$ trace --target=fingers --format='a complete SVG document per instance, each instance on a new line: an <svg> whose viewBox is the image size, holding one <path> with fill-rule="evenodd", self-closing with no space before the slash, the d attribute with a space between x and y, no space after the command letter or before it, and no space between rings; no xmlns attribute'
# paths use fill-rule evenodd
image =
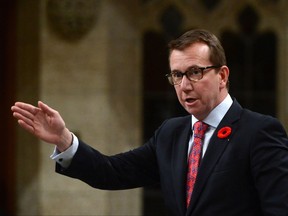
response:
<svg viewBox="0 0 288 216"><path fill-rule="evenodd" d="M38 108L30 104L25 103L21 102L16 102L14 106L12 106L12 112L14 108L17 108L25 110L33 114L35 114L37 112Z"/></svg>
<svg viewBox="0 0 288 216"><path fill-rule="evenodd" d="M16 102L14 106L13 105L11 109L13 112L13 116L15 113L17 117L18 115L19 114L29 119L33 119L34 115L36 115L39 110L40 109L32 105L25 103L20 102Z"/></svg>
<svg viewBox="0 0 288 216"><path fill-rule="evenodd" d="M17 118L17 119L21 119L23 120L27 119L28 122L29 118L31 120L33 119L35 114L38 112L38 108L33 106L29 104L27 104L20 102L16 102L14 106L11 107L11 109L13 112L13 116Z"/></svg>
<svg viewBox="0 0 288 216"><path fill-rule="evenodd" d="M13 112L13 116L17 119L20 126L21 126L30 132L33 132L34 130L33 124L34 118L34 116L38 113L40 109L29 104L24 103L20 102L16 102L14 106L10 107Z"/></svg>
<svg viewBox="0 0 288 216"><path fill-rule="evenodd" d="M38 107L36 107L30 104L21 102L16 102L14 106L11 107L11 109L14 113L18 113L25 117L29 119L33 119L34 116L41 110L43 111L41 112L48 114L49 116L54 114L55 112L55 110L54 110L47 105L40 101L38 103Z"/></svg>

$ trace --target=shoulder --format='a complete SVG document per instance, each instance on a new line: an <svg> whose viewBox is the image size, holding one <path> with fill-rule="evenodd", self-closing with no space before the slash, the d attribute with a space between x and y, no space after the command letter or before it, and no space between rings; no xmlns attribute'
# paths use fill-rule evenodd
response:
<svg viewBox="0 0 288 216"><path fill-rule="evenodd" d="M280 123L278 119L269 115L259 113L246 108L242 108L242 107L234 97L233 99L233 103L229 110L228 115L230 115L230 119L234 117L237 119L238 118L234 116L236 116L240 117L243 120L250 122L260 123L261 121L276 122Z"/></svg>
<svg viewBox="0 0 288 216"><path fill-rule="evenodd" d="M243 109L242 118L246 119L248 120L249 118L251 123L252 121L252 120L259 123L268 122L268 123L272 122L274 123L278 123L280 124L279 120L276 118L270 115L263 114L253 111L252 111L248 109Z"/></svg>
<svg viewBox="0 0 288 216"><path fill-rule="evenodd" d="M166 139L168 139L175 134L181 134L186 131L189 131L191 128L191 115L186 115L188 116L170 118L164 121L158 128L155 132L154 134L154 138L158 139L160 137Z"/></svg>
<svg viewBox="0 0 288 216"><path fill-rule="evenodd" d="M242 116L241 115L242 122L243 124L248 125L253 128L254 127L259 129L257 130L265 130L270 132L271 133L273 132L271 131L276 131L280 132L281 131L286 137L286 133L285 129L280 121L276 118L270 115L267 115L252 111L248 109L243 109Z"/></svg>
<svg viewBox="0 0 288 216"><path fill-rule="evenodd" d="M174 129L182 126L187 126L187 124L191 124L191 115L186 115L188 116L177 117L171 118L164 121L160 127L161 128L170 128Z"/></svg>

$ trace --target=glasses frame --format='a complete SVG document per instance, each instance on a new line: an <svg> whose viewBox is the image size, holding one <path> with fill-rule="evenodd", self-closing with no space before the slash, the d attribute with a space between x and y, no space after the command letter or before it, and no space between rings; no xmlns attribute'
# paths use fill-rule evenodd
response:
<svg viewBox="0 0 288 216"><path fill-rule="evenodd" d="M181 81L176 83L173 82L173 80L172 76L174 72L169 73L165 75L168 79L168 80L171 85L180 85L182 82L184 76L186 76L188 80L193 81L198 81L202 79L203 78L203 74L205 70L212 69L214 69L222 67L221 65L214 65L205 67L200 67L194 66L196 67L190 67L189 70L185 71L184 73L180 72L180 73L182 76ZM201 78L197 79L193 79L189 78L188 73L189 73L191 69L194 69L192 68L199 69L201 72Z"/></svg>

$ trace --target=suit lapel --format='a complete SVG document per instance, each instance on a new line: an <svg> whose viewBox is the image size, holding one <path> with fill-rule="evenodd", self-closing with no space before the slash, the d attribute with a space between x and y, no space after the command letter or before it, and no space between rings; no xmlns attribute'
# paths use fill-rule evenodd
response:
<svg viewBox="0 0 288 216"><path fill-rule="evenodd" d="M189 139L191 135L191 116L188 117L184 124L180 126L176 131L173 138L173 144L172 167L172 172L173 170L172 176L174 183L174 192L176 197L175 197L180 213L180 215L185 215L186 209L186 200L185 202L186 196L186 183L187 161L187 157L188 145Z"/></svg>
<svg viewBox="0 0 288 216"><path fill-rule="evenodd" d="M242 108L235 99L232 105L216 129L214 133L211 138L208 148L202 161L198 173L197 180L194 187L192 198L190 202L190 205L188 209L187 215L192 212L196 205L208 179L222 154L229 143L229 141L233 136L237 129L237 125L236 123L240 116ZM218 130L226 126L231 127L232 131L229 138L221 139L217 137Z"/></svg>

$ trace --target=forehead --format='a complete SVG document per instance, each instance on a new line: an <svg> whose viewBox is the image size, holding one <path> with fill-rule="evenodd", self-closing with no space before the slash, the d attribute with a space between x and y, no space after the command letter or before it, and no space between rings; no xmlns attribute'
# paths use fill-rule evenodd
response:
<svg viewBox="0 0 288 216"><path fill-rule="evenodd" d="M171 69L177 69L179 70L184 69L184 70L192 66L206 66L211 63L210 62L210 50L208 46L204 43L195 43L182 50L173 50L170 55L170 65Z"/></svg>

